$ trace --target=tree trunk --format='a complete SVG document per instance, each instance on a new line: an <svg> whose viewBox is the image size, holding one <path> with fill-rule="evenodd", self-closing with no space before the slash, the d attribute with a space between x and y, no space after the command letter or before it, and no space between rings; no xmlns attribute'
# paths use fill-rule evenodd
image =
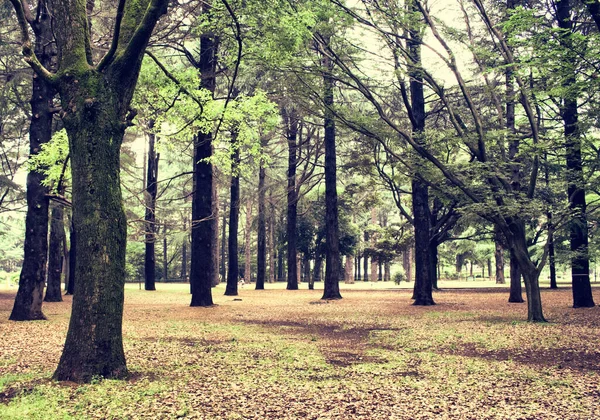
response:
<svg viewBox="0 0 600 420"><path fill-rule="evenodd" d="M546 322L542 310L541 296L539 286L539 276L540 272L530 259L528 252L525 231L525 223L521 220L513 220L509 225L512 235L510 244L511 248L511 262L514 257L522 274L526 289L528 309L528 321L535 322Z"/></svg>
<svg viewBox="0 0 600 420"><path fill-rule="evenodd" d="M294 109L287 110L283 107L282 112L284 121L287 128L288 156L288 171L287 208L287 290L298 290L298 282L296 266L297 238L296 239L297 219L297 203L298 199L296 187L297 151L298 118Z"/></svg>
<svg viewBox="0 0 600 420"><path fill-rule="evenodd" d="M495 234L494 238L495 246L495 251L494 255L495 259L495 270L496 284L505 284L506 282L504 274L504 248L502 243L501 232L495 227Z"/></svg>
<svg viewBox="0 0 600 420"><path fill-rule="evenodd" d="M213 200L212 205L213 210L212 214L213 232L212 251L211 280L211 286L216 287L220 283L219 272L220 263L219 254L219 204L217 183L213 181L212 192L212 196Z"/></svg>
<svg viewBox="0 0 600 420"><path fill-rule="evenodd" d="M19 280L19 286L11 314L9 319L15 321L38 320L47 319L42 311L42 301L46 277L48 245L48 208L49 204L47 196L48 190L42 183L44 176L41 172L30 170L27 176L26 186L27 190L26 194L27 208L25 226L24 257ZM30 101L32 118L29 129L29 157L35 156L40 150L41 145L50 141L52 134L52 115L50 108L54 92L53 88L36 74L33 78L32 93ZM46 2L42 0L39 4L39 11L34 26L36 36L35 43L35 53L42 65L47 66L51 64L53 49L53 37L51 17L48 11Z"/></svg>
<svg viewBox="0 0 600 420"><path fill-rule="evenodd" d="M384 281L391 281L391 266L390 262L385 262L384 265Z"/></svg>
<svg viewBox="0 0 600 420"><path fill-rule="evenodd" d="M347 255L345 259L345 283L350 284L354 284L354 275L353 271L354 267L354 257L351 255Z"/></svg>
<svg viewBox="0 0 600 420"><path fill-rule="evenodd" d="M66 295L73 295L75 288L75 265L77 256L76 251L76 236L72 218L71 216L71 220L69 224L70 228L69 240L70 244L69 251L69 266L68 270L69 274L67 280Z"/></svg>
<svg viewBox="0 0 600 420"><path fill-rule="evenodd" d="M308 282L308 289L310 290L314 290L314 276L311 276L310 269L310 258L309 256L305 254L304 256L303 263L303 276L306 282Z"/></svg>
<svg viewBox="0 0 600 420"><path fill-rule="evenodd" d="M252 209L252 200L248 199L246 203L246 212L245 235L245 245L244 276L247 282L252 282L251 273L251 239Z"/></svg>
<svg viewBox="0 0 600 420"><path fill-rule="evenodd" d="M163 273L162 278L163 276L163 282L167 282L168 280L168 257L167 236L167 232L168 228L166 223L164 224L163 233Z"/></svg>
<svg viewBox="0 0 600 420"><path fill-rule="evenodd" d="M275 235L275 220L272 195L272 190L270 190L269 200L271 204L271 209L269 217L269 230L268 234L269 242L269 283L275 283L275 264L276 258Z"/></svg>
<svg viewBox="0 0 600 420"><path fill-rule="evenodd" d="M213 202L214 178L213 164L209 161L213 154L212 132L205 133L199 132L194 139L193 181L194 187L192 199L192 216L190 258L190 286L192 297L190 306L208 307L213 305L212 293L211 289L213 273L218 268L213 266L214 262L213 255L214 251L215 225L212 219L215 215ZM197 68L200 74L200 87L209 91L213 97L216 84L217 40L212 33L203 33L200 37L200 57ZM202 14L209 16L211 7L210 2L203 2Z"/></svg>
<svg viewBox="0 0 600 420"><path fill-rule="evenodd" d="M431 264L429 256L430 230L430 220L428 186L419 179L419 173L414 173L412 181L412 201L415 236L415 266L414 305L435 305L432 294L432 281ZM418 28L410 27L408 31L409 37L407 43L410 59L408 71L410 79L410 95L412 118L412 131L418 143L423 144L424 140L425 120L425 104L423 86L423 78L421 70L421 34ZM414 12L418 12L416 5L412 4L410 9Z"/></svg>
<svg viewBox="0 0 600 420"><path fill-rule="evenodd" d="M577 82L575 65L578 59L577 53L573 49L571 38L572 26L570 0L556 0L556 14L559 27L565 31L559 38L565 51L565 59L562 64L563 71L566 75L562 83L567 92L560 108L561 115L564 123L564 129L569 207L572 218L569 223L572 275L573 308L595 306L592 294L589 272L588 230L586 203L581 151L581 134L578 122L577 92L573 92Z"/></svg>
<svg viewBox="0 0 600 420"><path fill-rule="evenodd" d="M360 281L361 279L361 257L358 253L355 259L355 281Z"/></svg>
<svg viewBox="0 0 600 420"><path fill-rule="evenodd" d="M188 262L187 253L187 227L186 218L184 218L183 221L183 228L184 238L182 246L182 253L181 266L180 277L182 281L186 281L187 283L187 260Z"/></svg>
<svg viewBox="0 0 600 420"><path fill-rule="evenodd" d="M412 267L411 248L407 248L402 254L403 261L402 261L404 272L405 270L406 281L408 282L412 282Z"/></svg>
<svg viewBox="0 0 600 420"><path fill-rule="evenodd" d="M48 266L47 287L44 301L49 302L62 302L61 280L61 276L63 269L63 244L66 239L65 235L63 215L64 210L58 205L53 208L51 217L49 251Z"/></svg>
<svg viewBox="0 0 600 420"><path fill-rule="evenodd" d="M238 244L239 211L240 199L239 200L240 188L240 180L236 171L238 170L240 161L239 150L237 143L237 134L235 131L232 135L232 146L234 150L232 158L232 172L230 192L230 210L229 225L228 248L228 270L225 296L238 296L239 267Z"/></svg>
<svg viewBox="0 0 600 420"><path fill-rule="evenodd" d="M145 192L145 290L151 291L155 290L156 264L155 250L156 236L156 201L158 186L158 171L159 155L155 151L155 133L148 133L148 140L147 169ZM154 125L154 121L150 121L149 128L152 129Z"/></svg>
<svg viewBox="0 0 600 420"><path fill-rule="evenodd" d="M510 286L509 303L523 303L524 301L522 296L521 277L521 271L514 251L511 247L510 254Z"/></svg>
<svg viewBox="0 0 600 420"><path fill-rule="evenodd" d="M438 246L436 242L430 240L429 247L429 272L431 284L433 289L438 290L438 278L437 274L438 258Z"/></svg>
<svg viewBox="0 0 600 420"><path fill-rule="evenodd" d="M62 356L54 376L57 380L69 380L77 382L87 382L97 375L109 378L123 378L127 373L122 338L122 324L125 272L125 253L127 229L126 217L122 207L120 181L120 148L124 133L124 127L114 122L124 121L124 111L120 110L121 102L120 92L115 81L93 71L86 71L77 76L78 83L66 83L60 90L63 109L80 109L62 117L69 137L72 169L73 191L72 196L77 255L75 263L75 292L73 300L71 320ZM87 106L88 98L93 98L98 101Z"/></svg>
<svg viewBox="0 0 600 420"><path fill-rule="evenodd" d="M337 192L336 136L336 130L333 112L334 100L334 78L331 72L335 64L326 53L323 58L323 66L325 70L323 75L324 91L324 103L325 107L324 114L325 172L325 188L326 210L325 220L326 226L326 265L323 299L342 299L339 289L341 259L339 245L338 203ZM326 38L327 44L330 39Z"/></svg>
<svg viewBox="0 0 600 420"><path fill-rule="evenodd" d="M266 271L267 250L266 243L267 241L265 205L265 187L266 169L262 164L259 170L258 199L258 225L257 248L257 269L256 290L263 290L265 281Z"/></svg>
<svg viewBox="0 0 600 420"><path fill-rule="evenodd" d="M226 278L226 259L227 237L227 231L226 233L227 225L226 213L224 210L223 213L221 228L221 248L220 269L221 281L224 281ZM224 207L225 209L225 204Z"/></svg>

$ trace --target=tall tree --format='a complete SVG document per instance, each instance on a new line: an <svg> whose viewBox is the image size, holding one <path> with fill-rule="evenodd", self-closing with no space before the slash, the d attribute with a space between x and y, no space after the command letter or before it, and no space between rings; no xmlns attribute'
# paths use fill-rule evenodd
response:
<svg viewBox="0 0 600 420"><path fill-rule="evenodd" d="M573 23L571 17L571 9L570 0L555 0L557 24L562 31L559 38L564 49L565 58L562 62L562 69L563 75L562 84L566 92L560 107L560 112L563 120L564 128L569 209L572 217L569 224L570 238L573 304L574 308L595 306L592 294L589 273L588 228L581 149L581 131L579 125L578 96L580 92L577 86L576 73L577 53L573 47L572 38Z"/></svg>
<svg viewBox="0 0 600 420"><path fill-rule="evenodd" d="M32 95L30 101L32 118L29 129L29 149L30 157L34 156L41 150L41 145L50 141L52 133L52 121L51 102L55 92L53 79L45 68L50 68L55 51L54 36L52 30L52 15L48 1L39 0L35 10L30 10L29 5L18 0L10 0L17 12L24 42L23 51L27 59L40 69L44 69L48 77L43 77L36 73L33 78ZM48 244L48 189L41 184L44 176L40 170L30 170L27 176L27 207L24 249L24 257L19 280L19 287L9 319L17 321L46 319L42 311L42 303L46 271ZM32 52L27 25L34 31L35 41Z"/></svg>
<svg viewBox="0 0 600 420"><path fill-rule="evenodd" d="M325 52L322 59L323 69L323 81L324 123L325 163L325 184L326 212L325 216L326 224L326 236L325 247L326 259L324 289L322 299L342 299L339 289L341 259L340 255L337 186L336 141L336 130L333 110L334 106L334 88L335 78L333 74L334 62ZM330 35L323 35L320 40L328 48L331 41Z"/></svg>
<svg viewBox="0 0 600 420"><path fill-rule="evenodd" d="M148 136L147 169L146 180L146 190L144 195L145 201L145 215L144 219L145 239L145 259L144 263L145 289L149 291L155 290L156 263L155 248L157 228L156 221L156 202L158 186L158 165L160 156L155 150L155 133L149 131ZM150 120L149 129L152 130L154 122Z"/></svg>
<svg viewBox="0 0 600 420"><path fill-rule="evenodd" d="M231 142L232 158L231 169L230 200L230 207L228 241L228 262L227 281L225 295L230 296L238 295L239 264L238 245L239 212L240 202L240 149L237 143L237 129L232 130Z"/></svg>
<svg viewBox="0 0 600 420"><path fill-rule="evenodd" d="M192 295L191 306L213 306L211 287L214 267L213 248L218 245L214 242L215 232L213 195L214 183L213 165L210 159L213 153L212 134L209 130L208 132L200 132L194 137L193 184L192 213L190 259L190 286ZM196 67L200 73L200 87L209 91L213 97L216 86L216 54L218 41L213 33L203 33L200 37L200 57ZM205 16L209 16L211 9L211 2L203 2L202 12Z"/></svg>
<svg viewBox="0 0 600 420"><path fill-rule="evenodd" d="M119 3L112 41L108 51L98 64L93 63L86 3L73 0L51 2L54 34L58 53L58 70L53 74L41 63L30 43L27 22L32 22L28 6L18 0L11 0L20 24L25 58L39 77L54 87L60 95L63 121L68 134L72 166L73 192L73 220L78 242L78 254L75 273L77 292L74 297L71 320L62 356L54 377L60 380L86 381L97 375L116 378L123 377L127 372L123 350L121 330L125 271L125 252L126 222L121 200L119 169L119 152L125 130L133 117L129 107L138 76L145 47L158 20L166 11L167 2L163 0L142 1L131 4Z"/></svg>
<svg viewBox="0 0 600 420"><path fill-rule="evenodd" d="M260 161L258 191L258 224L257 247L257 267L256 290L263 290L266 276L267 244L266 213L266 169L265 164L262 160ZM266 137L261 137L261 148L266 148Z"/></svg>
<svg viewBox="0 0 600 420"><path fill-rule="evenodd" d="M119 152L125 130L133 117L129 109L146 45L158 20L166 12L167 0L151 0L132 3L119 2L112 41L108 51L97 65L92 59L86 4L77 0L56 1L50 2L54 21L53 25L58 54L58 71L53 74L40 61L30 43L27 22L32 20L28 6L18 0L11 0L20 24L25 58L39 77L55 88L60 95L63 121L68 134L72 167L73 193L73 221L78 240L75 273L76 285L71 320L62 356L54 376L57 380L89 381L95 376L123 378L127 373L122 341L122 322L125 270L126 220L121 201Z"/></svg>
<svg viewBox="0 0 600 420"><path fill-rule="evenodd" d="M297 264L296 253L297 253L296 236L298 194L296 184L297 154L297 140L299 120L296 110L292 107L283 106L282 109L282 115L286 130L286 136L288 145L287 204L287 290L298 290Z"/></svg>

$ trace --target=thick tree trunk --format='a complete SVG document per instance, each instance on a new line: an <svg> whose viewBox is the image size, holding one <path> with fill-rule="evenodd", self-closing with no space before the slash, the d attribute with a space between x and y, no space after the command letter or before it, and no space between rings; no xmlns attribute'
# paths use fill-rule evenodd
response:
<svg viewBox="0 0 600 420"><path fill-rule="evenodd" d="M528 254L527 244L525 232L525 223L521 220L512 220L509 226L512 234L510 244L511 248L511 260L515 259L523 277L525 285L527 298L528 312L528 321L535 322L546 322L542 310L542 305L539 284L539 276L540 272L532 262Z"/></svg>
<svg viewBox="0 0 600 420"><path fill-rule="evenodd" d="M566 88L567 96L563 99L560 111L564 125L567 177L567 184L570 214L572 218L569 223L571 256L572 278L573 308L595 306L592 294L589 273L588 229L587 214L581 151L581 134L578 123L578 112L577 93L573 92L577 84L575 66L578 58L573 49L571 38L572 26L570 0L556 0L556 13L559 27L565 31L559 38L566 54L563 64L563 71L566 75L562 84Z"/></svg>
<svg viewBox="0 0 600 420"><path fill-rule="evenodd" d="M391 281L391 266L390 262L385 262L384 265L384 281Z"/></svg>
<svg viewBox="0 0 600 420"><path fill-rule="evenodd" d="M298 290L298 282L296 266L297 238L296 239L297 219L297 203L298 199L296 185L297 153L298 118L294 109L288 110L283 108L282 112L284 121L287 128L288 156L288 170L287 177L288 177L287 202L287 290Z"/></svg>
<svg viewBox="0 0 600 420"><path fill-rule="evenodd" d="M62 302L61 280L61 276L63 269L63 244L66 240L65 235L63 215L63 208L57 205L53 209L51 213L50 238L49 247L48 268L47 287L44 301L49 302Z"/></svg>
<svg viewBox="0 0 600 420"><path fill-rule="evenodd" d="M97 375L109 378L123 378L127 373L122 338L122 324L125 272L125 254L127 227L126 218L122 205L120 183L120 148L124 133L125 111L122 107L119 89L109 89L117 85L114 80L92 71L86 71L76 76L77 84L72 80L60 88L62 107L69 110L63 119L69 137L72 168L73 191L72 196L77 255L75 265L75 292L73 300L71 320L62 356L54 376L57 380L71 380L77 382L87 382ZM89 104L89 98L93 98L94 103Z"/></svg>
<svg viewBox="0 0 600 420"><path fill-rule="evenodd" d="M156 209L156 201L158 186L158 168L159 156L155 151L155 133L148 133L148 140L147 169L146 179L145 207L145 262L144 266L145 280L145 290L151 291L155 290L156 264L155 248L156 238L156 219L155 215ZM155 125L152 120L149 125L150 130Z"/></svg>
<svg viewBox="0 0 600 420"><path fill-rule="evenodd" d="M31 170L27 175L26 188L27 211L25 224L24 257L19 280L19 287L9 319L15 321L38 320L47 319L42 311L42 304L44 288L46 277L48 245L48 208L49 204L47 196L48 189L41 184L45 176L40 172ZM36 75L33 79L32 94L30 101L32 118L29 129L29 153L30 157L35 155L40 151L41 145L50 141L52 133L52 114L50 110L51 102L55 91L41 78ZM40 9L34 26L36 34L35 45L35 52L42 65L47 66L51 65L53 38L51 17L48 12L46 2L42 0L39 4Z"/></svg>
<svg viewBox="0 0 600 420"><path fill-rule="evenodd" d="M211 289L212 281L213 246L217 246L213 242L214 235L213 231L214 225L211 221L213 209L212 198L213 178L213 168L211 163L206 161L212 154L212 135L199 133L195 138L194 171L194 191L192 205L191 241L190 255L191 259L190 272L190 287L192 295L191 306L199 306L203 307L212 306L213 302Z"/></svg>
<svg viewBox="0 0 600 420"><path fill-rule="evenodd" d="M415 230L415 280L413 296L414 300L414 305L435 305L432 294L432 287L430 271L431 263L429 253L429 245L430 241L429 234L430 229L429 225L428 206L428 187L417 180L413 180L412 185L413 211L413 215Z"/></svg>
<svg viewBox="0 0 600 420"><path fill-rule="evenodd" d="M234 148L232 159L232 173L230 191L230 208L229 225L228 248L228 270L225 296L234 296L238 295L239 268L238 243L239 211L240 200L239 198L240 190L240 180L236 173L240 162L239 149L236 143L236 133L232 133L232 144ZM249 281L249 279L244 280Z"/></svg>
<svg viewBox="0 0 600 420"><path fill-rule="evenodd" d="M257 248L257 269L256 290L263 290L265 281L266 272L267 248L266 244L267 240L266 223L266 216L265 211L266 207L265 198L265 189L266 169L261 165L259 172L258 195L258 225Z"/></svg>

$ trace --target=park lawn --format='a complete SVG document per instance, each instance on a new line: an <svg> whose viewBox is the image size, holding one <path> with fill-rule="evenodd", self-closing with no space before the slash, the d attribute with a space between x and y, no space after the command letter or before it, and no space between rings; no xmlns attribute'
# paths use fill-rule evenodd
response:
<svg viewBox="0 0 600 420"><path fill-rule="evenodd" d="M342 285L343 301L321 302L321 291L284 291L281 284L265 286L272 290L256 291L246 284L238 297L223 297L224 285L213 289L215 308L189 308L188 284L158 284L155 293L138 290L137 284L127 284L124 327L124 343L131 378L123 381L97 379L90 384L58 383L50 379L59 359L68 324L70 297L61 303L44 303L44 311L50 320L18 323L7 321L15 291L0 290L0 419L170 418L259 419L271 418L466 419L600 419L600 308L572 309L570 290L542 291L547 324L529 324L526 320L526 304L509 304L507 288L436 291L436 307L411 307L410 290L393 288L391 283ZM595 288L597 304L600 295Z"/></svg>

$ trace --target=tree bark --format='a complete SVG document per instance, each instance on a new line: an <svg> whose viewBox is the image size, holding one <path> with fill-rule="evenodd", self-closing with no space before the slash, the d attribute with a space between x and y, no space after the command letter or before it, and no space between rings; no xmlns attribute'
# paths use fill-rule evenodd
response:
<svg viewBox="0 0 600 420"><path fill-rule="evenodd" d="M215 217L213 200L214 178L213 164L209 161L213 154L212 133L205 133L199 132L194 139L193 182L191 238L190 257L190 286L192 297L190 306L194 307L198 306L205 307L212 306L213 302L211 289L214 270L213 247L218 246L214 241L215 235L213 217ZM211 33L205 33L200 36L200 57L197 68L200 74L200 86L210 92L213 97L216 85L216 59L217 41ZM211 2L204 2L202 10L203 15L210 15Z"/></svg>
<svg viewBox="0 0 600 420"><path fill-rule="evenodd" d="M263 290L264 288L266 272L267 249L266 245L267 239L265 206L266 197L265 190L266 168L261 164L259 171L258 196L258 224L257 247L257 267L256 290Z"/></svg>
<svg viewBox="0 0 600 420"><path fill-rule="evenodd" d="M25 224L24 257L19 280L19 287L9 319L15 321L42 320L46 318L42 311L42 305L44 285L46 279L48 244L48 208L49 204L47 196L48 190L42 183L44 176L41 172L30 170L27 176L26 187L27 214ZM50 141L52 134L52 114L50 110L51 102L55 91L43 78L33 75L32 94L30 101L32 118L29 129L29 156L34 156L40 151L41 145ZM41 64L48 67L51 63L54 48L51 17L46 1L42 0L39 4L39 12L33 27L36 36L34 50Z"/></svg>
<svg viewBox="0 0 600 420"><path fill-rule="evenodd" d="M418 172L414 173L412 181L412 201L415 236L415 266L414 305L435 305L432 294L432 282L431 263L429 255L430 245L430 226L429 197L427 184L420 180ZM407 43L410 59L408 70L410 81L411 122L413 134L417 142L424 145L425 117L425 104L423 86L423 77L421 71L421 34L419 28L409 27L408 31L409 37ZM413 3L410 8L414 12L418 12L417 6Z"/></svg>
<svg viewBox="0 0 600 420"><path fill-rule="evenodd" d="M563 98L560 110L564 125L564 129L569 207L572 218L569 223L572 277L573 307L594 307L595 305L592 294L589 271L588 230L587 214L581 151L581 133L579 128L577 94L572 92L577 82L575 64L578 60L577 53L573 51L571 36L572 28L570 0L555 0L558 26L564 31L559 38L565 51L565 59L562 64L562 71L566 74L561 85L567 89L567 95Z"/></svg>
<svg viewBox="0 0 600 420"><path fill-rule="evenodd" d="M515 251L511 247L510 254L510 286L509 303L520 303L524 302L522 295L521 278L521 271L517 259L515 255Z"/></svg>
<svg viewBox="0 0 600 420"><path fill-rule="evenodd" d="M297 204L298 198L296 186L297 152L298 119L295 109L286 110L285 106L282 110L283 118L287 129L288 155L288 168L287 209L287 290L298 290L298 282L296 264L297 242L296 236L297 222Z"/></svg>
<svg viewBox="0 0 600 420"><path fill-rule="evenodd" d="M167 235L168 227L166 223L166 221L163 228L163 272L162 276L163 278L163 282L167 282L168 280L168 248L167 239L168 241Z"/></svg>
<svg viewBox="0 0 600 420"><path fill-rule="evenodd" d="M63 244L66 239L65 235L63 215L64 212L62 207L58 205L53 208L51 215L49 251L48 266L47 287L44 301L49 302L62 302L61 280L61 276L63 269Z"/></svg>
<svg viewBox="0 0 600 420"><path fill-rule="evenodd" d="M146 181L145 202L145 262L144 266L145 280L145 290L150 291L155 290L156 264L155 248L156 238L156 200L158 188L158 169L159 155L155 151L155 133L148 133L148 140L147 169ZM149 128L152 129L154 125L154 121L150 121Z"/></svg>
<svg viewBox="0 0 600 420"><path fill-rule="evenodd" d="M187 220L184 216L183 223L183 228L184 238L182 246L182 253L181 266L180 277L182 281L187 281L187 265L188 261L187 252Z"/></svg>
<svg viewBox="0 0 600 420"><path fill-rule="evenodd" d="M506 282L504 272L504 249L500 231L495 227L495 233L494 237L495 249L494 255L495 259L495 272L496 284L505 284Z"/></svg>
<svg viewBox="0 0 600 420"><path fill-rule="evenodd" d="M230 206L229 225L228 248L228 270L225 296L238 296L239 269L238 240L240 193L240 179L237 173L240 162L239 148L237 144L237 132L232 132L232 145L233 149L232 164L232 173L230 191ZM244 280L249 281L249 279Z"/></svg>
<svg viewBox="0 0 600 420"><path fill-rule="evenodd" d="M213 230L212 251L211 279L211 286L216 287L220 283L219 272L220 263L219 246L218 247L219 241L219 201L217 183L215 180L217 178L213 176L212 195L213 200L212 205L213 210L212 215Z"/></svg>
<svg viewBox="0 0 600 420"><path fill-rule="evenodd" d="M339 231L337 185L336 142L336 130L333 112L334 100L334 77L332 73L334 63L327 54L323 56L323 66L325 70L323 75L324 99L325 110L324 115L325 170L326 226L326 262L323 300L342 299L339 289L341 259L339 245ZM329 43L329 38L325 37L326 43Z"/></svg>
<svg viewBox="0 0 600 420"><path fill-rule="evenodd" d="M252 200L248 199L246 203L246 212L245 235L245 245L244 249L245 253L244 266L244 275L246 282L250 283L252 281L251 274L251 239L252 211Z"/></svg>

